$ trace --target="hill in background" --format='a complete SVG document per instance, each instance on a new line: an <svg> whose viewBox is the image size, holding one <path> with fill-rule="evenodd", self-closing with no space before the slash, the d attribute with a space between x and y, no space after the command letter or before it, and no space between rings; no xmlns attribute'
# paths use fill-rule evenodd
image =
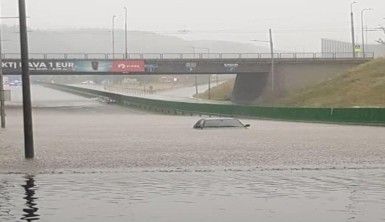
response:
<svg viewBox="0 0 385 222"><path fill-rule="evenodd" d="M29 47L31 53L47 53L51 52L64 53L111 53L111 30L105 29L72 29L70 30L31 30L29 33ZM193 47L210 48L211 52L232 53L245 53L268 52L267 48L258 48L252 44L239 43L235 42L205 40L199 41L189 41L173 36L168 36L150 32L138 31L130 31L128 34L128 42L129 52L138 53L193 53ZM2 31L3 39L8 41L3 42L3 52L12 53L19 52L19 31L17 26L10 27L8 26L2 26ZM116 53L124 53L124 30L116 30L115 36L116 48ZM208 53L203 49L197 49L196 53Z"/></svg>

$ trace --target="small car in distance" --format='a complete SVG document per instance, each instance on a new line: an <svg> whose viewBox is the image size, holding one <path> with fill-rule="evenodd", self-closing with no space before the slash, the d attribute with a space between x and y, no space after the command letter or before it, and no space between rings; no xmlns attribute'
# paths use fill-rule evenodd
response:
<svg viewBox="0 0 385 222"><path fill-rule="evenodd" d="M240 120L233 118L206 118L200 120L195 124L193 128L195 129L199 129L218 128L247 128L251 126L248 124L243 124Z"/></svg>

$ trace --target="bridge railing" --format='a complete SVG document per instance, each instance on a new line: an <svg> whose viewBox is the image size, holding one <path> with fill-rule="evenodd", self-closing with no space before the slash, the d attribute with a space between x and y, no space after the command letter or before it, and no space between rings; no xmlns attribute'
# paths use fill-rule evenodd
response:
<svg viewBox="0 0 385 222"><path fill-rule="evenodd" d="M167 59L262 59L272 59L272 54L268 53L128 53L128 59L154 59L158 60ZM121 53L112 54L110 53L30 53L29 55L31 59L125 59L125 54ZM288 59L292 60L299 59L308 59L312 60L333 59L337 60L340 59L353 59L353 55L351 52L325 53L313 53L305 52L301 53L296 52L292 53L274 53L274 59ZM369 52L364 54L359 52L354 59L369 59L374 58L374 53ZM20 53L4 53L1 55L3 59L20 59Z"/></svg>

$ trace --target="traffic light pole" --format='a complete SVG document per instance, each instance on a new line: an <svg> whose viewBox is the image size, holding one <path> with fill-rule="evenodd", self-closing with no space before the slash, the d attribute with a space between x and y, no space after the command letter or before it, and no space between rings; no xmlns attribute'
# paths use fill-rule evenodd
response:
<svg viewBox="0 0 385 222"><path fill-rule="evenodd" d="M26 20L26 9L25 0L19 0L19 12L20 34L20 41L21 57L22 79L23 106L24 126L25 158L30 159L34 158L34 151L33 130L32 114L31 97L30 83L29 68L28 45L27 27Z"/></svg>

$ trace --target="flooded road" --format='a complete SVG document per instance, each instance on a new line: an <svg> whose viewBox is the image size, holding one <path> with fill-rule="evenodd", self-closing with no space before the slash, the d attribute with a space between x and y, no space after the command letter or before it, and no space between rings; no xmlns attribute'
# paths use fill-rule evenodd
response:
<svg viewBox="0 0 385 222"><path fill-rule="evenodd" d="M385 221L385 193L384 189L385 175L384 170L308 171L226 171L172 172L148 171L128 172L107 172L56 174L43 174L33 177L18 175L1 175L0 208L1 221L13 221L33 219L44 221L150 221L175 222L184 221L188 222L203 221L294 221L302 222L309 221L321 222L328 221Z"/></svg>
<svg viewBox="0 0 385 222"><path fill-rule="evenodd" d="M253 125L249 130L193 130L192 126L200 117L170 116L146 113L127 108L102 104L95 101L34 85L34 112L36 160L26 162L23 157L22 113L19 107L8 109L8 128L0 131L0 221L31 221L35 219L42 221L265 221L385 221L385 131L384 127L348 126L252 120L242 120Z"/></svg>

